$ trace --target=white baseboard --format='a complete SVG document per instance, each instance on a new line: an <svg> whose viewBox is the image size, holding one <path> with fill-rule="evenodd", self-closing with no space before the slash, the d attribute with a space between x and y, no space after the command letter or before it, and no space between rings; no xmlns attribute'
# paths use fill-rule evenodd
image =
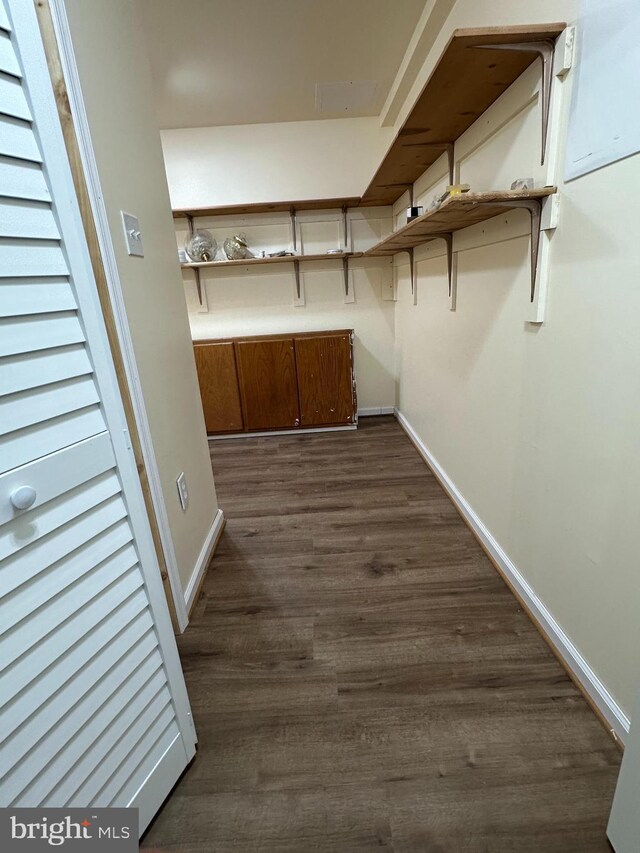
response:
<svg viewBox="0 0 640 853"><path fill-rule="evenodd" d="M358 408L358 416L363 417L385 415L392 415L396 412L393 406L389 407L378 407Z"/></svg>
<svg viewBox="0 0 640 853"><path fill-rule="evenodd" d="M189 613L193 605L203 576L207 568L220 536L224 525L224 515L222 510L218 509L216 516L204 542L189 581L184 592L185 605L187 613Z"/></svg>
<svg viewBox="0 0 640 853"><path fill-rule="evenodd" d="M540 629L607 722L614 736L624 744L629 731L630 721L583 656L490 532L401 412L397 408L394 415L422 457L451 499L507 582L529 611Z"/></svg>
<svg viewBox="0 0 640 853"><path fill-rule="evenodd" d="M265 430L261 431L211 435L207 436L209 441L250 438L261 438L288 435L302 435L312 433L334 432L341 431L352 431L356 429L358 425L354 424L352 425L347 425L323 427L274 430Z"/></svg>

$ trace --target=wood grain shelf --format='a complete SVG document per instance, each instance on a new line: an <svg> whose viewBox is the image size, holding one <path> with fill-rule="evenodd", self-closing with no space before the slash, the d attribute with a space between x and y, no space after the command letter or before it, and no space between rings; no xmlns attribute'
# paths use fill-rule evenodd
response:
<svg viewBox="0 0 640 853"><path fill-rule="evenodd" d="M262 213L289 212L293 209L299 211L339 209L346 207L357 207L360 202L360 197L345 197L343 198L329 198L243 204L207 207L174 209L173 214L174 218L202 217L228 215L232 216Z"/></svg>
<svg viewBox="0 0 640 853"><path fill-rule="evenodd" d="M362 197L326 198L177 209L173 211L174 218L248 214L353 208L360 206L387 206L393 204L445 151L449 151L451 172L453 165L453 144L512 84L541 54L545 48L552 52L555 41L567 26L565 22L544 24L466 29L455 29L415 104ZM550 86L549 65L543 61L543 90Z"/></svg>
<svg viewBox="0 0 640 853"><path fill-rule="evenodd" d="M520 206L523 201L540 200L556 192L555 186L529 190L499 191L472 193L449 197L439 208L425 213L394 232L365 252L364 256L387 256L402 252L439 237L487 220L507 211Z"/></svg>
<svg viewBox="0 0 640 853"><path fill-rule="evenodd" d="M418 99L359 203L368 206L393 204L442 154L453 143L488 109L537 58L541 46L547 46L551 51L555 41L565 28L565 22L535 25L455 30ZM525 43L531 43L531 51L525 48ZM486 45L499 46L491 50ZM503 49L509 45L514 49Z"/></svg>
<svg viewBox="0 0 640 853"><path fill-rule="evenodd" d="M310 254L303 254L275 257L261 257L236 260L222 260L206 262L194 262L182 263L181 268L186 269L218 268L227 267L255 265L261 265L283 263L289 263L297 261L316 261L348 259L362 257L363 253L337 252L332 253Z"/></svg>

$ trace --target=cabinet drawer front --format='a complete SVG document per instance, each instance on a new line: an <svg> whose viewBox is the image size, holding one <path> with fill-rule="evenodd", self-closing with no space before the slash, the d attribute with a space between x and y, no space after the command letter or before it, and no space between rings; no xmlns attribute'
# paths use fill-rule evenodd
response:
<svg viewBox="0 0 640 853"><path fill-rule="evenodd" d="M340 424L349 424L354 422L354 403L351 340L349 335L335 335L303 338L296 338L295 343L301 417L301 426L316 426Z"/></svg>
<svg viewBox="0 0 640 853"><path fill-rule="evenodd" d="M193 347L204 412L207 433L238 431L243 430L243 421L234 347L233 342L198 344Z"/></svg>
<svg viewBox="0 0 640 853"><path fill-rule="evenodd" d="M236 342L236 349L245 424L247 430L294 428L300 424L295 363L295 354L293 338Z"/></svg>

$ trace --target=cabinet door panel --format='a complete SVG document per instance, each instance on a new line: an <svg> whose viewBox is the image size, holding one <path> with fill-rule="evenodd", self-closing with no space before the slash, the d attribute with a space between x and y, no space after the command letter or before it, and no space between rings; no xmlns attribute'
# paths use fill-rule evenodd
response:
<svg viewBox="0 0 640 853"><path fill-rule="evenodd" d="M238 382L234 346L232 342L217 343L195 344L194 351L197 371L204 411L207 433L243 430L243 421Z"/></svg>
<svg viewBox="0 0 640 853"><path fill-rule="evenodd" d="M295 340L298 383L302 426L342 424L354 423L354 397L352 379L352 352L350 334L299 338Z"/></svg>
<svg viewBox="0 0 640 853"><path fill-rule="evenodd" d="M235 342L246 430L296 428L299 424L299 414L295 362L294 342L292 338Z"/></svg>

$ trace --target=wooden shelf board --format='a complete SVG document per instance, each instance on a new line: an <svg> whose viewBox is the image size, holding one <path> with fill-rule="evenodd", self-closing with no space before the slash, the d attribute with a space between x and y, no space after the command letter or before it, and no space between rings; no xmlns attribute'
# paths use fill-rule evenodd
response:
<svg viewBox="0 0 640 853"><path fill-rule="evenodd" d="M296 260L301 261L319 261L349 258L349 259L362 257L363 253L354 253L337 252L331 253L296 255L263 258L261 257L237 260L222 260L206 262L194 262L181 264L182 269L193 269L226 267L283 263L291 263Z"/></svg>
<svg viewBox="0 0 640 853"><path fill-rule="evenodd" d="M389 256L429 241L445 234L459 230L490 219L511 209L503 204L514 201L547 197L556 192L555 186L530 190L496 191L465 194L448 198L440 207L435 210L428 212L408 223L365 252L365 256Z"/></svg>
<svg viewBox="0 0 640 853"><path fill-rule="evenodd" d="M538 25L455 30L416 103L361 199L361 206L392 205L419 176L442 155L442 149L427 148L426 143L453 143L473 124L536 59L536 53L472 48L484 44L501 44L555 40L567 26L563 22Z"/></svg>
<svg viewBox="0 0 640 853"><path fill-rule="evenodd" d="M174 218L181 218L189 216L198 217L229 215L244 215L260 213L289 212L292 207L297 211L340 209L344 206L349 207L357 207L360 201L358 197L342 198L312 199L303 200L232 205L227 206L177 209L173 211Z"/></svg>

